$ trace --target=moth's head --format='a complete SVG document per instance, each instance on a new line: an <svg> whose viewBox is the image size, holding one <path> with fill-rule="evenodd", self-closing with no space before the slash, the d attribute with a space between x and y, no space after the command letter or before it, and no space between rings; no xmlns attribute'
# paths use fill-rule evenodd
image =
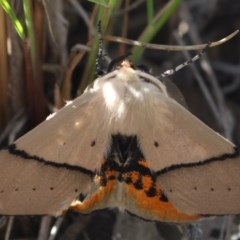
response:
<svg viewBox="0 0 240 240"><path fill-rule="evenodd" d="M134 68L132 64L131 64L129 60L123 60L120 65L121 68L127 68L125 69L132 68L133 69Z"/></svg>
<svg viewBox="0 0 240 240"><path fill-rule="evenodd" d="M139 65L135 66L128 58L131 53L128 53L111 61L108 66L107 73L114 71L114 70L123 68L128 69L140 70L147 73L150 73L149 68L145 65Z"/></svg>
<svg viewBox="0 0 240 240"><path fill-rule="evenodd" d="M148 67L144 65L139 65L135 66L129 59L129 55L132 53L130 53L123 55L114 59L109 63L106 71L101 71L100 76L96 80L94 85L96 89L100 89L104 84L104 88L110 84L114 90L120 92L126 88L126 87L135 91L139 93L143 91L158 91L166 96L168 96L165 85L156 77L151 74Z"/></svg>
<svg viewBox="0 0 240 240"><path fill-rule="evenodd" d="M131 82L133 81L137 82L139 81L139 77L134 66L133 66L129 60L123 60L120 64L116 69L118 76L121 79L125 79L123 80L127 82Z"/></svg>

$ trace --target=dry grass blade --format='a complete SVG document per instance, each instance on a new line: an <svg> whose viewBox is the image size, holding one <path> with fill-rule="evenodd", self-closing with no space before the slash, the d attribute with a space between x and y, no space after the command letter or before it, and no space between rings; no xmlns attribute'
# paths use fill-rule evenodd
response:
<svg viewBox="0 0 240 240"><path fill-rule="evenodd" d="M10 235L12 230L14 219L15 217L14 216L10 216L8 219L8 223L7 228L5 235L4 240L9 240L10 239Z"/></svg>
<svg viewBox="0 0 240 240"><path fill-rule="evenodd" d="M103 37L105 40L113 42L124 43L130 45L138 46L144 48L160 50L171 51L185 51L196 50L200 50L206 47L208 44L191 45L187 46L171 45L154 44L148 43L144 43L137 41L125 38L113 36L107 36ZM235 31L229 35L217 41L211 43L210 47L214 47L222 44L228 41L238 34L239 30L237 30Z"/></svg>
<svg viewBox="0 0 240 240"><path fill-rule="evenodd" d="M8 119L8 98L7 94L8 84L8 74L7 51L6 30L5 26L6 26L5 16L4 12L2 8L0 8L0 43L1 41L0 48L0 117L1 115L0 122L0 130L2 130Z"/></svg>
<svg viewBox="0 0 240 240"><path fill-rule="evenodd" d="M38 240L47 240L48 238L51 225L52 217L48 216L44 216L43 218L42 216L41 223L41 224L38 236Z"/></svg>
<svg viewBox="0 0 240 240"><path fill-rule="evenodd" d="M62 91L62 97L64 100L68 100L71 99L71 83L72 75L73 71L77 65L81 60L85 54L86 52L90 51L90 47L83 45L79 44L74 47L73 48L70 55L68 65L66 70L64 76Z"/></svg>

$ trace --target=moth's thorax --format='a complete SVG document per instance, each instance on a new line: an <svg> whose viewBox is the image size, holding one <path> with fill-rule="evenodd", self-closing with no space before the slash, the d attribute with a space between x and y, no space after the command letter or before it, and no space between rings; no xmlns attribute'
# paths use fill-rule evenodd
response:
<svg viewBox="0 0 240 240"><path fill-rule="evenodd" d="M134 130L135 127L149 127L153 125L154 119L154 105L156 105L156 98L162 97L166 97L167 93L164 85L156 78L148 74L138 70L128 67L124 66L106 75L98 80L98 88L103 96L106 108L106 118L110 120L108 121L112 124L116 123L117 128L115 132L119 132L122 126L123 131L127 131L126 122L129 126L129 129ZM167 109L164 102L162 102L163 108ZM137 118L138 122L135 122ZM158 107L162 107L158 105Z"/></svg>

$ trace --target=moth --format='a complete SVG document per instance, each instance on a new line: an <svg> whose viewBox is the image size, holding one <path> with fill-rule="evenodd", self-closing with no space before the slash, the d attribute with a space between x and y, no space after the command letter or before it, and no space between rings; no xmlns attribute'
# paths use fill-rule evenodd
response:
<svg viewBox="0 0 240 240"><path fill-rule="evenodd" d="M235 145L212 130L172 98L169 94L164 84L152 75L131 65L129 61L123 60L119 66L105 75L96 79L92 85L87 88L83 94L51 116L37 127L0 152L0 215L60 215L69 209L74 209L82 213L89 213L98 209L118 207L144 219L158 221L181 222L190 222L208 216L240 213L240 161L239 152Z"/></svg>

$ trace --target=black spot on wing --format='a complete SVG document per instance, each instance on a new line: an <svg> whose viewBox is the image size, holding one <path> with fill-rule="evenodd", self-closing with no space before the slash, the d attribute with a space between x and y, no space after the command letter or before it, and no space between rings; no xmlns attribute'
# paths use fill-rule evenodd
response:
<svg viewBox="0 0 240 240"><path fill-rule="evenodd" d="M96 145L96 141L94 140L93 140L90 145L92 147L94 147Z"/></svg>
<svg viewBox="0 0 240 240"><path fill-rule="evenodd" d="M84 201L87 196L87 195L88 194L80 193L78 197L79 201L82 202Z"/></svg>
<svg viewBox="0 0 240 240"><path fill-rule="evenodd" d="M140 175L136 182L133 183L134 187L138 190L143 189L143 185L142 180Z"/></svg>
<svg viewBox="0 0 240 240"><path fill-rule="evenodd" d="M166 195L163 191L161 191L160 198L160 200L164 202L168 202L169 201Z"/></svg>
<svg viewBox="0 0 240 240"><path fill-rule="evenodd" d="M156 188L153 186L152 186L146 191L145 192L148 197L155 197L157 195Z"/></svg>
<svg viewBox="0 0 240 240"><path fill-rule="evenodd" d="M127 184L132 184L132 178L128 176L124 179L124 182Z"/></svg>

